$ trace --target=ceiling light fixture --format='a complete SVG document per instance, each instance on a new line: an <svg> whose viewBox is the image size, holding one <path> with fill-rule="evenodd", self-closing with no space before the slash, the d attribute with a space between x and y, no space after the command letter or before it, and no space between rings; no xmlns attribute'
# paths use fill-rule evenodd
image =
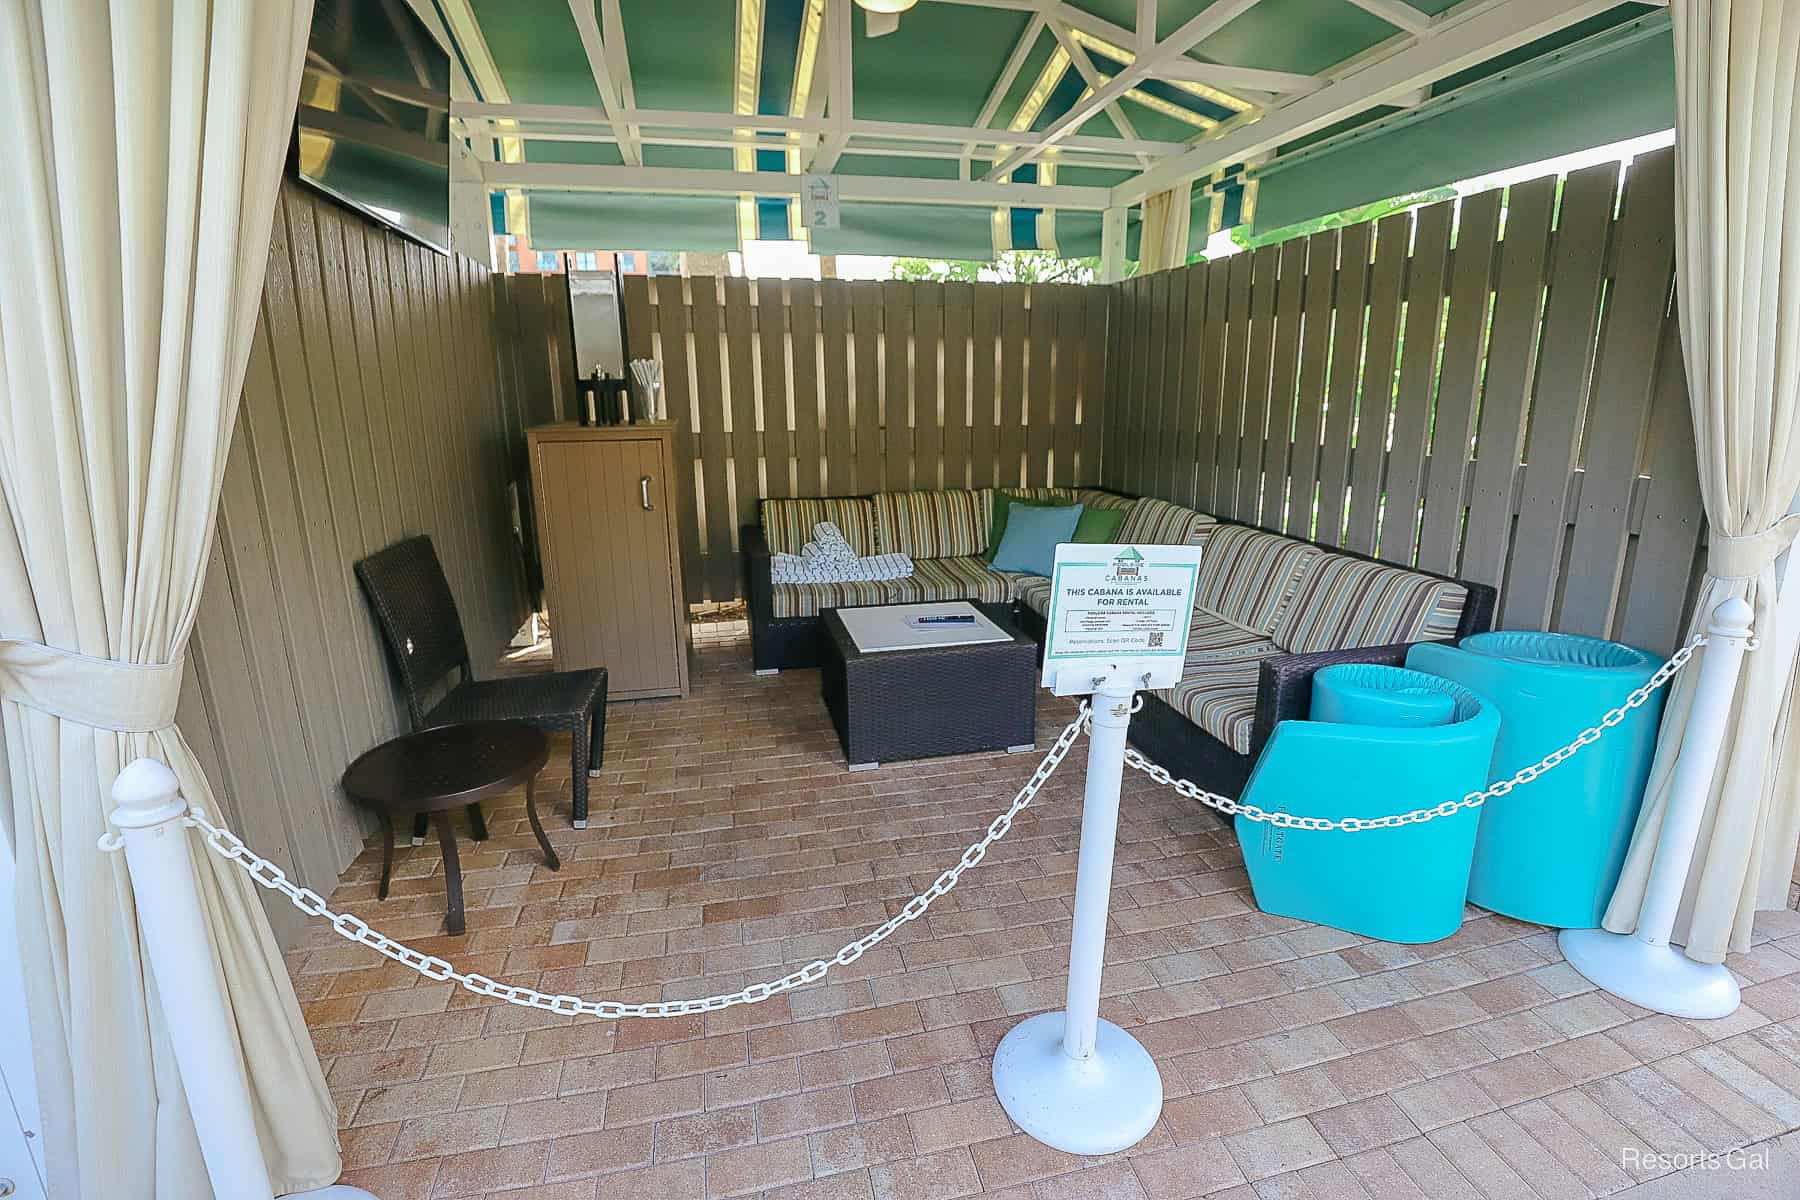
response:
<svg viewBox="0 0 1800 1200"><path fill-rule="evenodd" d="M915 6L918 0L855 0L858 6L869 12L883 14L899 14L907 11Z"/></svg>

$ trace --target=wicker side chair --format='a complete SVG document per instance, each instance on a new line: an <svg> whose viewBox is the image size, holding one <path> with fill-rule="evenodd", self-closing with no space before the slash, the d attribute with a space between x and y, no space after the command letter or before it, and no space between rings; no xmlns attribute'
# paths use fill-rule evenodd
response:
<svg viewBox="0 0 1800 1200"><path fill-rule="evenodd" d="M539 674L474 681L465 636L446 577L428 535L411 536L356 563L354 569L374 611L407 701L414 729L475 720L521 720L546 731L568 731L571 735L573 822L577 829L587 828L589 777L598 774L602 759L608 675L604 668ZM454 670L460 672L456 685L428 710L425 697ZM423 837L423 827L415 827L415 839Z"/></svg>

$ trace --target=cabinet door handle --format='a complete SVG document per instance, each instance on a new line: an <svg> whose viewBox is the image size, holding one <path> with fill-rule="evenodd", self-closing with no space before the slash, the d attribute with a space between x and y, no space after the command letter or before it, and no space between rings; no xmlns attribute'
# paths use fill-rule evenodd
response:
<svg viewBox="0 0 1800 1200"><path fill-rule="evenodd" d="M654 507L650 497L650 490L651 476L645 475L640 478L641 504L644 511L653 511Z"/></svg>

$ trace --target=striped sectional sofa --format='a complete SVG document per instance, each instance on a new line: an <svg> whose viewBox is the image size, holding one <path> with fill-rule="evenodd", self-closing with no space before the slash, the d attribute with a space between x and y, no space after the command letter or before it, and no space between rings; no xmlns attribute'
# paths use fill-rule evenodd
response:
<svg viewBox="0 0 1800 1200"><path fill-rule="evenodd" d="M1307 715L1312 672L1337 662L1401 663L1410 643L1454 639L1490 627L1496 598L1492 587L1396 566L1204 514L1159 499L1085 489L1007 489L1013 495L1127 509L1117 542L1203 545L1183 681L1151 695L1132 724L1131 741L1171 770L1217 791L1236 796L1277 721ZM760 525L743 529L754 665L759 672L818 664L818 612L832 606L961 599L1013 603L1021 626L1042 642L1049 580L994 571L984 560L994 492L980 489L886 493L870 497L763 501ZM797 552L819 520L833 520L860 554L901 551L915 558L915 576L890 582L771 585L769 554Z"/></svg>

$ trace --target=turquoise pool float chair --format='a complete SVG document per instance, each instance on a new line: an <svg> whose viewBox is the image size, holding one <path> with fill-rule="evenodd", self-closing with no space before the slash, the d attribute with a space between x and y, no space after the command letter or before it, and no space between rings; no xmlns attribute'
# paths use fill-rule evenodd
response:
<svg viewBox="0 0 1800 1200"><path fill-rule="evenodd" d="M1598 928L1622 868L1652 762L1663 699L1661 691L1617 726L1550 772L1483 808L1468 895L1473 904L1517 919L1559 928ZM1502 724L1492 775L1503 779L1568 743L1652 676L1664 660L1631 646L1590 637L1532 632L1497 631L1465 637L1459 647L1421 643L1409 652L1406 666L1461 683L1494 700Z"/></svg>
<svg viewBox="0 0 1800 1200"><path fill-rule="evenodd" d="M1280 722L1255 768L1241 800L1267 810L1331 818L1376 817L1435 805L1485 787L1501 724L1496 707L1468 687L1423 672L1368 664L1343 664L1322 669L1313 678L1312 720ZM1460 928L1479 819L1476 809L1397 828L1351 832L1284 829L1238 817L1237 831L1256 902L1266 912L1321 924L1385 941L1421 944L1446 938Z"/></svg>

